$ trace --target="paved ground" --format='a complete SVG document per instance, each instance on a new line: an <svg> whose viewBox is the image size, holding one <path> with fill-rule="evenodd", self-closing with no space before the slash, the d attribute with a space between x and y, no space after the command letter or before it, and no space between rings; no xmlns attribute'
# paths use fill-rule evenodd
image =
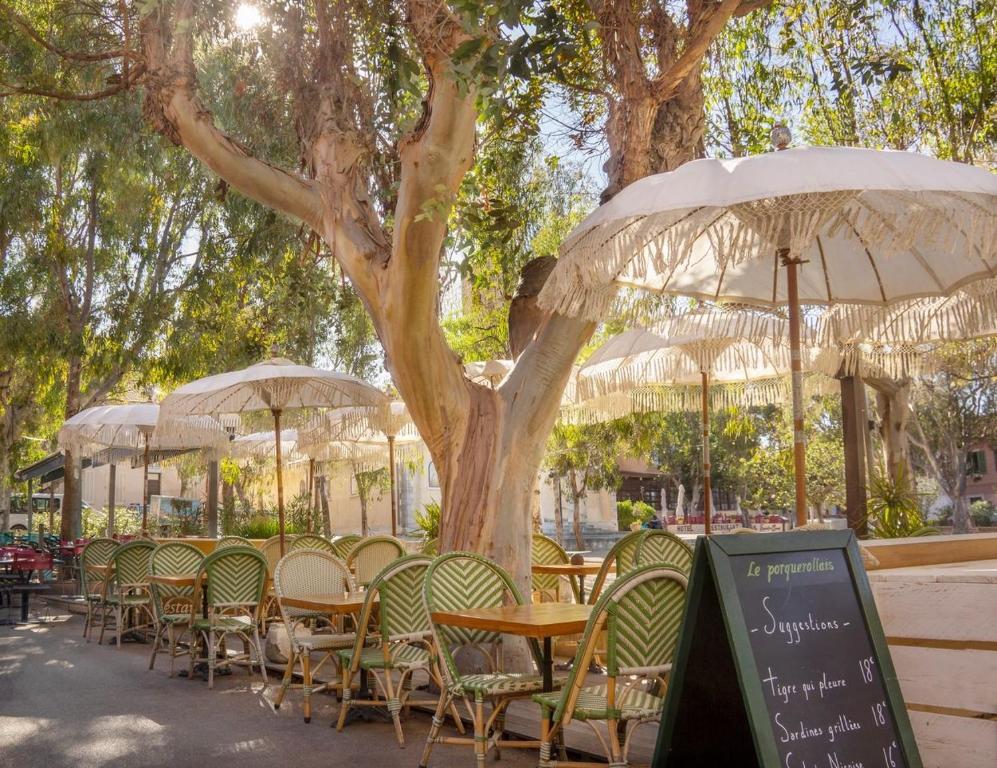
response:
<svg viewBox="0 0 997 768"><path fill-rule="evenodd" d="M159 656L156 671L147 671L149 645L127 642L121 650L82 641L82 617L60 616L42 624L14 627L0 625L0 768L166 767L209 766L213 768L287 765L296 768L342 766L417 766L430 722L429 715L414 713L404 726L409 748L399 750L390 724L357 723L338 733L328 726L338 710L334 696L317 695L311 724L303 724L299 710L300 693L292 691L279 712L274 711L263 694L258 675L251 679L243 670L217 680L212 691L199 679L168 678L165 657ZM475 764L470 747L436 746L430 765L440 768ZM531 750L504 750L500 764L512 768L536 765L537 753Z"/></svg>

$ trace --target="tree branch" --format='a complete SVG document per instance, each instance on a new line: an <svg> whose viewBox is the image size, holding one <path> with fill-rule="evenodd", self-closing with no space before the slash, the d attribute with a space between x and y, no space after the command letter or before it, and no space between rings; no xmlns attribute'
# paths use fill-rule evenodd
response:
<svg viewBox="0 0 997 768"><path fill-rule="evenodd" d="M303 221L314 229L321 228L322 199L314 184L252 156L247 150L217 128L210 112L199 99L193 53L194 8L192 0L179 0L170 19L167 9L159 5L141 19L140 28L147 64L145 115L155 128L176 143L181 144L235 189L263 204Z"/></svg>

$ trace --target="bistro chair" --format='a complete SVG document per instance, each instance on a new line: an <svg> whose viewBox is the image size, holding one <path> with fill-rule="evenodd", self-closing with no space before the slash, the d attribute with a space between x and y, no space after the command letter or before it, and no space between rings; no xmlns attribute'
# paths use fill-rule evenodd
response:
<svg viewBox="0 0 997 768"><path fill-rule="evenodd" d="M406 551L403 544L398 540L389 536L376 536L363 539L353 548L347 559L347 565L354 573L356 583L363 587L369 585L382 570L396 560L406 555Z"/></svg>
<svg viewBox="0 0 997 768"><path fill-rule="evenodd" d="M253 543L248 539L243 537L231 535L229 536L224 536L217 541L214 552L225 548L239 546L245 546L254 547Z"/></svg>
<svg viewBox="0 0 997 768"><path fill-rule="evenodd" d="M106 593L106 587L109 574L102 571L94 570L94 566L107 566L110 562L114 552L120 545L112 539L106 538L99 538L91 541L85 546L81 555L81 590L86 602L86 614L83 635L89 643L89 635L98 612L103 617L104 613L102 606Z"/></svg>
<svg viewBox="0 0 997 768"><path fill-rule="evenodd" d="M207 607L207 617L196 615L191 624L191 647L189 659L189 676L193 676L195 662L206 662L208 669L208 686L212 689L215 669L236 664L246 664L251 675L254 664L259 666L264 686L267 682L265 663L258 628L260 611L267 576L266 559L255 547L231 546L214 552L204 558L195 577L193 603L196 607L204 601ZM217 650L229 635L235 635L243 641L246 652L238 656L218 658Z"/></svg>
<svg viewBox="0 0 997 768"><path fill-rule="evenodd" d="M587 603L595 605L610 575L611 568L615 565L615 578L620 578L634 568L636 563L635 558L637 549L641 541L648 532L647 530L631 531L618 540L608 552L588 594Z"/></svg>
<svg viewBox="0 0 997 768"><path fill-rule="evenodd" d="M502 634L491 631L458 627L432 622L434 644L446 687L439 700L420 765L427 767L434 743L445 743L473 745L478 767L483 767L485 756L490 749L511 748L534 748L540 745L538 741L512 741L503 739L506 707L514 700L542 691L543 681L541 674L503 672ZM465 552L452 552L436 558L429 566L423 586L423 596L428 612L445 611L524 604L524 599L509 575L497 564L477 554ZM453 700L458 698L464 701L474 726L474 738L440 736L445 713ZM476 654L488 671L481 673L464 673L458 667L455 656L458 649ZM537 670L543 668L538 642L531 638L526 640ZM485 716L485 702L492 704L491 714ZM555 687L563 683L562 678L555 678Z"/></svg>
<svg viewBox="0 0 997 768"><path fill-rule="evenodd" d="M190 627L192 616L200 607L193 604L194 586L174 586L149 582L152 599L153 614L156 624L156 632L148 670L153 670L157 654L161 651L164 638L170 658L170 678L174 675L175 658L188 652L178 651L179 641ZM150 575L175 576L195 576L205 556L198 548L186 543L172 542L161 545L154 550L150 559L149 570Z"/></svg>
<svg viewBox="0 0 997 768"><path fill-rule="evenodd" d="M104 614L101 624L101 631L98 642L102 643L109 613L114 612L117 649L121 650L126 618L130 612L133 616L133 623L128 631L136 632L154 628L155 621L152 612L148 581L149 565L152 553L157 546L148 540L136 539L114 549L110 564L114 568L109 577L106 595L103 602ZM139 623L139 617L144 615L147 623Z"/></svg>
<svg viewBox="0 0 997 768"><path fill-rule="evenodd" d="M394 561L375 577L369 586L352 649L338 651L343 672L342 700L337 727L341 732L351 706L386 706L393 720L399 745L405 747L400 717L411 692L411 676L418 671L425 671L442 691L444 687L432 641L432 627L422 596L423 580L432 558L421 555L409 555ZM374 678L376 685L369 698L353 699L352 680L365 673ZM368 627L373 616L374 605L378 605L377 627L380 634L378 646L368 647ZM463 724L451 701L450 712L459 731L464 734ZM398 672L397 681L392 678L392 672Z"/></svg>
<svg viewBox="0 0 997 768"><path fill-rule="evenodd" d="M638 544L635 559L638 567L657 563L674 565L687 575L691 572L693 553L687 544L678 536L668 531L662 530L648 530Z"/></svg>
<svg viewBox="0 0 997 768"><path fill-rule="evenodd" d="M305 534L296 537L287 547L288 552L304 549L309 549L321 551L336 555L336 552L332 542L321 536L310 534Z"/></svg>
<svg viewBox="0 0 997 768"><path fill-rule="evenodd" d="M277 564L281 557L280 550L280 536L276 535L268 538L259 546L259 549L266 559L268 566L268 571L272 578ZM285 535L285 550L290 551L291 545L296 537L291 535Z"/></svg>
<svg viewBox="0 0 997 768"><path fill-rule="evenodd" d="M312 611L287 605L286 599L318 593L334 594L350 592L355 589L349 571L343 562L328 552L308 548L294 550L280 560L274 573L274 588L277 602L288 636L290 651L281 684L273 703L275 709L279 709L289 688L301 688L303 695L303 716L306 723L311 721L311 695L330 686L326 684L312 688L313 677L328 660L335 666L339 665L336 651L353 646L355 634L339 632L337 626L332 633L303 632L306 624L316 625L324 617ZM293 673L300 664L302 684L292 684ZM313 652L322 652L322 657L313 668L311 661Z"/></svg>
<svg viewBox="0 0 997 768"><path fill-rule="evenodd" d="M531 564L568 564L570 559L563 547L553 539L543 535L535 533L532 537L531 550ZM561 592L562 577L555 574L532 574L532 581L533 598L535 602L560 602ZM578 602L578 593L577 584L574 579L569 579L576 602Z"/></svg>
<svg viewBox="0 0 997 768"><path fill-rule="evenodd" d="M657 564L637 568L608 587L593 608L566 685L560 691L534 694L533 699L541 708L540 768L553 768L559 764L552 756L555 745L563 747L564 732L573 720L585 721L593 730L611 766L627 766L631 737L641 724L658 721L664 704L664 691L671 668L683 614L687 584L687 576L672 566ZM606 645L606 681L597 685L586 685L586 671L604 641ZM566 765L602 766L606 763L572 763ZM599 720L605 723L605 736L598 727ZM623 730L623 745L619 742L621 726Z"/></svg>
<svg viewBox="0 0 997 768"><path fill-rule="evenodd" d="M364 538L355 534L348 534L339 537L332 541L332 543L335 555L345 562L348 558L355 546Z"/></svg>

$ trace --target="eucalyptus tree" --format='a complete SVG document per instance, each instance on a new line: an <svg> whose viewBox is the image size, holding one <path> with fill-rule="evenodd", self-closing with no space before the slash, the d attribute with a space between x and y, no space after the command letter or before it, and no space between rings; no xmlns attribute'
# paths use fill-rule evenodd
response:
<svg viewBox="0 0 997 768"><path fill-rule="evenodd" d="M145 121L157 132L187 149L232 188L302 223L322 238L365 305L387 357L387 367L431 453L440 476L443 504L442 547L483 550L511 567L522 581L528 577L530 501L543 451L575 357L594 327L588 321L540 312L532 301L550 266L539 265L513 301L518 336L525 342L510 376L495 390L469 382L439 327L440 265L455 195L474 161L479 116L506 108L536 76L594 55L609 86L595 96L608 99L609 194L650 172L667 168L695 155L701 121L699 66L710 43L732 16L764 4L742 0L690 1L677 11L656 3L594 2L578 9L576 32L591 42L584 52L567 32L559 4L422 0L269 3L259 9L264 23L252 30L235 27L231 4L223 2L66 2L39 7L7 2L20 35L48 51L43 67L14 64L1 75L10 90L77 98L95 98L141 88Z"/></svg>

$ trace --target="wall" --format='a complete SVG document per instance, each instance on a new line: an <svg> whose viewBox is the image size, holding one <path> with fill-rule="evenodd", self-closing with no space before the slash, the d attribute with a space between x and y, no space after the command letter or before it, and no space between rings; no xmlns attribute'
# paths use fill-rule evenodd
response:
<svg viewBox="0 0 997 768"><path fill-rule="evenodd" d="M143 498L142 488L143 470L141 466L133 468L129 461L117 464L115 483L115 504L122 507L130 505L141 506ZM95 509L103 509L108 505L109 485L109 468L106 464L93 468L83 469L81 479L82 499ZM160 474L160 495L169 496L181 496L181 483L179 475L174 468L163 465L151 465L150 473L156 472ZM188 496L197 499L204 495L203 479L200 484L190 488Z"/></svg>

